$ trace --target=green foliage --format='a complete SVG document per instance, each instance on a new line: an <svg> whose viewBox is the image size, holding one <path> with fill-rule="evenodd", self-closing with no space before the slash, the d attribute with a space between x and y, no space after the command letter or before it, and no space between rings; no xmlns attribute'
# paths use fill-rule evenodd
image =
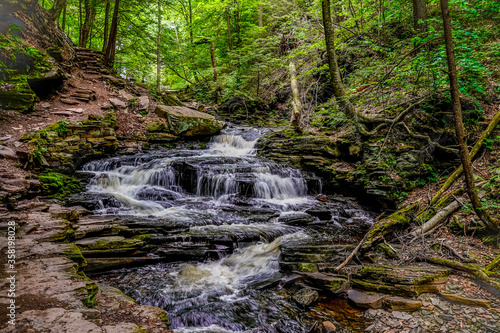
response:
<svg viewBox="0 0 500 333"><path fill-rule="evenodd" d="M71 194L80 192L83 188L81 183L78 179L65 175L58 173L52 172L48 172L39 175L39 179L41 183L42 187L42 194L57 198L62 199L66 197Z"/></svg>

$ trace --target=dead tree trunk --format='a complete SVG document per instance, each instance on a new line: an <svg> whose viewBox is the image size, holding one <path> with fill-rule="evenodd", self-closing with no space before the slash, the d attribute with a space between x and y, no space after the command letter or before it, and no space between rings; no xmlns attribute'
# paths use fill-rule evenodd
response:
<svg viewBox="0 0 500 333"><path fill-rule="evenodd" d="M296 74L296 66L292 60L289 65L289 69L291 81L292 99L292 111L290 123L292 124L296 131L301 132L300 121L301 116L302 106L300 99L299 88L297 81Z"/></svg>
<svg viewBox="0 0 500 333"><path fill-rule="evenodd" d="M215 53L214 42L211 42L211 50L210 48L211 53L211 57L213 70L214 78L214 82L217 81L217 72L215 58Z"/></svg>
<svg viewBox="0 0 500 333"><path fill-rule="evenodd" d="M455 129L460 152L461 161L463 166L468 195L475 211L478 216L488 228L497 229L498 225L491 218L483 208L476 191L472 167L465 139L465 132L462 117L457 74L453 45L453 41L451 29L451 20L449 12L448 0L440 0L443 20L445 43L448 65L448 71L450 83L450 89L452 105L455 123Z"/></svg>

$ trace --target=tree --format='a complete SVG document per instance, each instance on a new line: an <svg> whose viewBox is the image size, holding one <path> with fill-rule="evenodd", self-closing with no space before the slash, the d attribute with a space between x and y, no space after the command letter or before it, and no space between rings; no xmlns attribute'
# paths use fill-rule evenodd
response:
<svg viewBox="0 0 500 333"><path fill-rule="evenodd" d="M494 229L498 229L498 225L487 213L482 206L481 202L476 191L472 166L465 140L465 132L462 117L459 89L453 43L451 20L449 11L448 0L440 0L443 21L445 44L448 67L448 73L450 84L450 90L452 107L455 123L455 130L460 152L460 156L464 171L465 180L467 188L467 192L477 216L483 221L488 228Z"/></svg>
<svg viewBox="0 0 500 333"><path fill-rule="evenodd" d="M65 5L67 0L55 0L55 1L51 9L50 10L50 19L55 22L56 21L58 20L61 13Z"/></svg>
<svg viewBox="0 0 500 333"><path fill-rule="evenodd" d="M113 17L110 32L109 41L108 41L106 50L104 63L107 65L111 65L114 63L116 43L117 35L119 12L119 8L120 0L115 0L115 3Z"/></svg>
<svg viewBox="0 0 500 333"><path fill-rule="evenodd" d="M109 16L111 0L106 0L105 13L105 18L103 32L103 45L102 52L105 52L107 47L109 30Z"/></svg>
<svg viewBox="0 0 500 333"><path fill-rule="evenodd" d="M413 21L414 29L421 32L426 30L427 29L427 25L426 21L427 19L427 15L426 0L413 0Z"/></svg>
<svg viewBox="0 0 500 333"><path fill-rule="evenodd" d="M157 77L156 88L158 93L160 92L161 86L161 17L162 19L161 10L161 0L157 0L158 10L158 24L157 45Z"/></svg>
<svg viewBox="0 0 500 333"><path fill-rule="evenodd" d="M365 126L361 123L359 115L355 108L346 95L345 89L341 78L335 51L334 33L335 33L330 10L330 0L322 0L322 10L325 39L330 75L330 79L332 84L335 97L339 105L348 118L352 120L360 133L365 134L367 133Z"/></svg>
<svg viewBox="0 0 500 333"><path fill-rule="evenodd" d="M83 26L80 32L81 36L80 41L80 47L86 47L88 43L91 26L92 25L95 18L96 12L94 5L94 1L89 0L85 0L85 6L84 4L85 14L85 19L83 25Z"/></svg>

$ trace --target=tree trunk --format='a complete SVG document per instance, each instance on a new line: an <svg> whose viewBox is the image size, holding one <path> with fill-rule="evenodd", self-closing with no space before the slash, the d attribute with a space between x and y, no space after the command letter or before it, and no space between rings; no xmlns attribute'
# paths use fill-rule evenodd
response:
<svg viewBox="0 0 500 333"><path fill-rule="evenodd" d="M334 94L339 106L348 118L352 120L359 131L363 134L367 132L363 125L359 122L359 116L353 104L348 99L345 92L344 86L342 82L338 65L335 52L334 35L334 29L331 16L330 7L330 0L322 0L322 8L323 20L325 35L325 41L329 67Z"/></svg>
<svg viewBox="0 0 500 333"><path fill-rule="evenodd" d="M215 55L214 42L212 42L211 45L211 57L213 70L214 78L214 82L217 81L217 72L216 68Z"/></svg>
<svg viewBox="0 0 500 333"><path fill-rule="evenodd" d="M427 17L426 0L413 0L413 23L415 31L419 31L422 32L426 30L427 29L427 25L426 21Z"/></svg>
<svg viewBox="0 0 500 333"><path fill-rule="evenodd" d="M236 0L234 1L235 7L235 16L236 32L237 36L236 45L238 48L241 44L241 34L240 15L238 1Z"/></svg>
<svg viewBox="0 0 500 333"><path fill-rule="evenodd" d="M161 0L158 0L158 25L157 46L157 80L156 87L157 93L160 93L161 83Z"/></svg>
<svg viewBox="0 0 500 333"><path fill-rule="evenodd" d="M78 45L80 45L82 44L82 40L83 24L83 13L82 4L82 0L79 0L79 40Z"/></svg>
<svg viewBox="0 0 500 333"><path fill-rule="evenodd" d="M65 31L66 23L67 6L67 4L66 2L63 8L63 12L62 25L62 29L63 33Z"/></svg>
<svg viewBox="0 0 500 333"><path fill-rule="evenodd" d="M232 50L232 45L231 28L230 15L229 10L229 6L226 7L227 26L228 36L228 40L229 50Z"/></svg>
<svg viewBox="0 0 500 333"><path fill-rule="evenodd" d="M91 0L85 0L85 18L83 26L80 47L86 47L88 43L91 27L93 23L95 16L96 12Z"/></svg>
<svg viewBox="0 0 500 333"><path fill-rule="evenodd" d="M111 1L110 0L106 0L105 15L104 29L103 40L103 45L102 52L105 52L107 47L108 40L109 24L109 19L110 5Z"/></svg>
<svg viewBox="0 0 500 333"><path fill-rule="evenodd" d="M194 39L193 36L193 20L192 9L192 5L191 0L188 0L189 14L189 26L190 42L192 46L193 44Z"/></svg>
<svg viewBox="0 0 500 333"><path fill-rule="evenodd" d="M105 55L105 61L104 61L106 65L112 66L114 62L116 42L117 36L118 19L119 17L118 12L119 14L119 6L120 0L115 0L115 4L112 22L110 32L109 41L108 41L106 50Z"/></svg>
<svg viewBox="0 0 500 333"><path fill-rule="evenodd" d="M292 111L290 123L292 124L296 131L301 132L300 124L300 120L302 108L302 105L300 99L299 89L296 76L296 66L292 60L289 65L289 69L291 81L292 99Z"/></svg>
<svg viewBox="0 0 500 333"><path fill-rule="evenodd" d="M50 19L54 22L58 21L58 20L63 9L65 5L67 0L55 0L55 1L49 13L50 13Z"/></svg>
<svg viewBox="0 0 500 333"><path fill-rule="evenodd" d="M483 208L476 191L471 162L465 140L465 132L462 117L457 74L456 67L453 44L451 21L448 4L448 0L440 0L443 22L445 43L448 65L448 71L450 83L450 91L455 124L455 129L460 152L461 161L463 166L468 195L475 211L479 218L484 222L486 226L493 229L497 227L496 223L490 217Z"/></svg>

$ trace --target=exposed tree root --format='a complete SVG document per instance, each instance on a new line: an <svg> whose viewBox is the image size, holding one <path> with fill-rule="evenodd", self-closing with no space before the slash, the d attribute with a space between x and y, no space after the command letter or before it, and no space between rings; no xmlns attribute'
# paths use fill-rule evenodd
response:
<svg viewBox="0 0 500 333"><path fill-rule="evenodd" d="M500 255L498 255L490 264L486 266L486 270L491 271L496 268L496 267L500 265Z"/></svg>
<svg viewBox="0 0 500 333"><path fill-rule="evenodd" d="M457 155L459 154L459 150L457 149L445 147L434 141L428 136L426 135L416 134L412 132L411 131L404 122L400 122L396 125L401 125L408 133L411 137L419 139L426 140L428 144L436 147L448 153Z"/></svg>

